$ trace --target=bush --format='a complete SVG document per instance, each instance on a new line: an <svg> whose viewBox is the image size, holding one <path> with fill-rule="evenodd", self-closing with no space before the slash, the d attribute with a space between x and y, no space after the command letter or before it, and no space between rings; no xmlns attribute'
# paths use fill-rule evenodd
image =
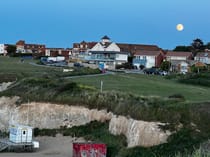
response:
<svg viewBox="0 0 210 157"><path fill-rule="evenodd" d="M167 98L173 99L176 99L185 100L184 96L180 94L173 94L175 95L171 95Z"/></svg>

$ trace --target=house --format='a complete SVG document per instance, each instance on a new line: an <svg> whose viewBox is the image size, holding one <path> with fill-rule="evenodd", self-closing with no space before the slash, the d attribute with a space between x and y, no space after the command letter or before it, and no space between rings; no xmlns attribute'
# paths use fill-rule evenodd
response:
<svg viewBox="0 0 210 157"><path fill-rule="evenodd" d="M194 59L196 61L201 62L205 64L210 64L210 52L201 52L197 53L197 54Z"/></svg>
<svg viewBox="0 0 210 157"><path fill-rule="evenodd" d="M20 40L16 43L17 53L32 53L30 54L36 53L40 53L44 54L45 52L45 45L39 44L26 44L24 40Z"/></svg>
<svg viewBox="0 0 210 157"><path fill-rule="evenodd" d="M73 43L72 54L73 56L77 56L80 52L87 52L94 47L97 43L98 42L87 42L83 41L79 43Z"/></svg>
<svg viewBox="0 0 210 157"><path fill-rule="evenodd" d="M87 59L88 61L98 65L102 63L106 64L105 65L105 68L108 69L115 69L116 65L121 65L119 64L126 63L128 60L128 54L130 53L126 52L110 51L89 51L90 55L88 59Z"/></svg>
<svg viewBox="0 0 210 157"><path fill-rule="evenodd" d="M171 51L167 51L165 55L165 59L170 62L170 71L172 72L176 72L186 74L184 73L190 72L190 68L193 56L192 52L179 52Z"/></svg>
<svg viewBox="0 0 210 157"><path fill-rule="evenodd" d="M170 71L173 72L184 74L189 73L187 72L191 72L190 71L191 62L189 61L184 61L174 60L170 62L171 67L170 65Z"/></svg>
<svg viewBox="0 0 210 157"><path fill-rule="evenodd" d="M171 51L167 51L165 57L167 61L175 61L173 60L178 61L183 61L192 60L193 56L192 52L179 52Z"/></svg>
<svg viewBox="0 0 210 157"><path fill-rule="evenodd" d="M3 44L0 44L0 55L6 55L7 53L6 49L7 45Z"/></svg>
<svg viewBox="0 0 210 157"><path fill-rule="evenodd" d="M67 60L68 60L71 55L71 50L70 49L58 48L46 48L45 52L45 56L55 57L60 56L64 56L66 61Z"/></svg>
<svg viewBox="0 0 210 157"><path fill-rule="evenodd" d="M105 36L101 38L101 41L96 44L91 49L91 51L113 51L120 52L120 48L118 47L116 43L112 42L111 41L109 37L107 36Z"/></svg>
<svg viewBox="0 0 210 157"><path fill-rule="evenodd" d="M137 67L138 68L140 68L140 66L144 66L146 68L156 67L160 67L161 64L163 60L163 52L159 50L160 51L151 51L139 50L135 52L133 60L133 65Z"/></svg>

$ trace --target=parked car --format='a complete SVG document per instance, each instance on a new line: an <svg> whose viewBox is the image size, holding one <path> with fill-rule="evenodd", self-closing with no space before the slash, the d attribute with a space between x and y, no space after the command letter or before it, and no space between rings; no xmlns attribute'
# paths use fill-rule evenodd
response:
<svg viewBox="0 0 210 157"><path fill-rule="evenodd" d="M143 70L144 74L153 74L158 75L159 73L157 68L147 68L149 69L145 69Z"/></svg>
<svg viewBox="0 0 210 157"><path fill-rule="evenodd" d="M159 75L166 76L164 75L168 75L168 72L167 71L159 70Z"/></svg>
<svg viewBox="0 0 210 157"><path fill-rule="evenodd" d="M74 67L83 67L85 66L80 63L76 62L75 64L74 62Z"/></svg>
<svg viewBox="0 0 210 157"><path fill-rule="evenodd" d="M147 68L149 69L145 69L143 70L144 74L150 74L157 75L161 75L164 76L169 74L167 73L169 72L165 71L155 68Z"/></svg>

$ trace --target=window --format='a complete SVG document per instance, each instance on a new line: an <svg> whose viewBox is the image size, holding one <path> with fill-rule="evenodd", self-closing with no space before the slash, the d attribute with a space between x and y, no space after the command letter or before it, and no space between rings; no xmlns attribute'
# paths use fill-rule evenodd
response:
<svg viewBox="0 0 210 157"><path fill-rule="evenodd" d="M23 132L23 135L27 134L26 133L25 129Z"/></svg>

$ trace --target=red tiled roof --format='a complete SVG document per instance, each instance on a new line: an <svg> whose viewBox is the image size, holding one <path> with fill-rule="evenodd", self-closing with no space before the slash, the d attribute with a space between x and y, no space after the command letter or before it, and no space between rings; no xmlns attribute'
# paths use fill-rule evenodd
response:
<svg viewBox="0 0 210 157"><path fill-rule="evenodd" d="M184 57L188 57L192 56L192 52L179 52L173 51L169 51L166 53L166 57L171 56L175 56Z"/></svg>
<svg viewBox="0 0 210 157"><path fill-rule="evenodd" d="M143 56L157 56L161 53L163 52L159 51L148 51L142 50L144 51L139 50L135 52L134 56L138 56L136 55L140 56L138 55Z"/></svg>
<svg viewBox="0 0 210 157"><path fill-rule="evenodd" d="M88 42L88 48L91 49L98 43L96 42Z"/></svg>
<svg viewBox="0 0 210 157"><path fill-rule="evenodd" d="M24 46L25 45L25 41L24 40L20 40L15 44L17 45Z"/></svg>
<svg viewBox="0 0 210 157"><path fill-rule="evenodd" d="M132 53L130 54L135 54L137 50L138 51L140 50L145 51L159 51L160 49L158 46L154 45L150 45L136 44L130 44L120 43L116 43L119 47L121 50L122 51L126 51Z"/></svg>

